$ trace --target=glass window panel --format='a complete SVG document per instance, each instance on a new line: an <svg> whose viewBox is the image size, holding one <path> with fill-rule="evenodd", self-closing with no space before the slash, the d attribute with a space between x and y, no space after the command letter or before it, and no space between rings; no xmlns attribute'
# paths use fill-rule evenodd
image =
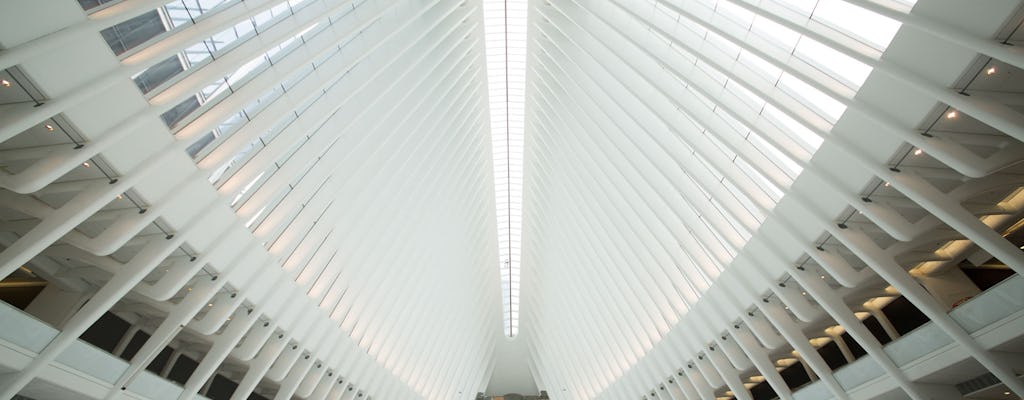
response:
<svg viewBox="0 0 1024 400"><path fill-rule="evenodd" d="M116 55L120 55L133 48L166 31L167 30L157 11L153 10L140 15L101 31L101 35Z"/></svg>
<svg viewBox="0 0 1024 400"><path fill-rule="evenodd" d="M215 134L211 131L204 135L201 139L194 143L189 146L186 150L187 154L192 158L194 158L208 145L216 138Z"/></svg>
<svg viewBox="0 0 1024 400"><path fill-rule="evenodd" d="M203 62L211 57L211 51L205 41L188 47L183 52L189 67L194 66Z"/></svg>
<svg viewBox="0 0 1024 400"><path fill-rule="evenodd" d="M519 243L521 227L521 207L513 207L521 203L521 198L510 199L512 195L521 197L522 187L522 151L509 151L522 146L523 134L522 116L524 111L523 97L525 82L526 53L515 49L526 49L527 0L485 0L483 4L486 60L491 114L491 130L495 176L512 176L503 183L495 179L495 195L498 200L496 211L498 230L507 234L499 234L499 270L508 272L507 277L503 278L503 299L506 305L502 313L506 315L505 333L508 337L517 334L518 308Z"/></svg>
<svg viewBox="0 0 1024 400"><path fill-rule="evenodd" d="M749 106L753 110L759 111L765 104L765 100L764 100L735 81L729 81L726 86L727 92L734 95Z"/></svg>
<svg viewBox="0 0 1024 400"><path fill-rule="evenodd" d="M724 121L728 124L731 129L733 134L736 134L744 138L750 130L747 126L734 117L729 113L725 111L722 107L717 107L714 112Z"/></svg>
<svg viewBox="0 0 1024 400"><path fill-rule="evenodd" d="M777 108L769 104L765 108L763 115L784 133L808 150L813 153L820 146L823 141L821 137L812 130L789 116Z"/></svg>
<svg viewBox="0 0 1024 400"><path fill-rule="evenodd" d="M768 141L754 131L747 139L754 145L754 147L788 176L792 179L796 178L802 170L802 167Z"/></svg>
<svg viewBox="0 0 1024 400"><path fill-rule="evenodd" d="M706 38L707 44L710 44L712 48L722 52L732 59L735 59L738 55L740 51L740 47L724 37L713 32L708 31ZM708 46L703 47L707 50Z"/></svg>
<svg viewBox="0 0 1024 400"><path fill-rule="evenodd" d="M758 206L744 193L730 181L726 181L722 183L732 195L750 214L753 217L759 222L763 222L765 217Z"/></svg>
<svg viewBox="0 0 1024 400"><path fill-rule="evenodd" d="M83 10L89 11L90 10L104 4L113 2L119 0L78 0L79 3Z"/></svg>
<svg viewBox="0 0 1024 400"><path fill-rule="evenodd" d="M802 14L809 16L814 9L817 3L817 0L775 0L778 2L789 8Z"/></svg>
<svg viewBox="0 0 1024 400"><path fill-rule="evenodd" d="M687 87L687 88L692 96L697 99L707 107L710 109L714 109L716 105L708 98L695 89L691 87Z"/></svg>
<svg viewBox="0 0 1024 400"><path fill-rule="evenodd" d="M807 37L802 37L794 53L803 60L827 73L847 85L855 89L859 88L872 70L869 66L834 49Z"/></svg>
<svg viewBox="0 0 1024 400"><path fill-rule="evenodd" d="M178 123L185 119L190 114L200 107L200 102L196 96L191 96L186 99L171 109L161 114L161 118L168 127L172 129L177 127Z"/></svg>
<svg viewBox="0 0 1024 400"><path fill-rule="evenodd" d="M755 14L728 1L720 0L717 5L716 11L739 25L745 29L750 27L755 17Z"/></svg>
<svg viewBox="0 0 1024 400"><path fill-rule="evenodd" d="M184 67L179 57L176 55L168 58L154 65L133 78L136 85L144 94L150 92L156 87L162 84L184 70Z"/></svg>
<svg viewBox="0 0 1024 400"><path fill-rule="evenodd" d="M834 124L844 112L846 107L838 101L806 83L786 73L785 72L779 82L779 87L809 108L813 110L830 122Z"/></svg>
<svg viewBox="0 0 1024 400"><path fill-rule="evenodd" d="M880 50L885 50L900 27L899 22L841 0L820 0L814 10L813 19L817 20L838 29L875 47Z"/></svg>
<svg viewBox="0 0 1024 400"><path fill-rule="evenodd" d="M770 197L776 204L782 197L784 192L763 175L760 171L753 167L743 159L736 159L736 164L742 172L746 175Z"/></svg>
<svg viewBox="0 0 1024 400"><path fill-rule="evenodd" d="M751 32L761 37L777 44L783 49L789 51L795 46L800 37L800 34L786 27L775 22L762 17L757 17L753 22L751 28Z"/></svg>
<svg viewBox="0 0 1024 400"><path fill-rule="evenodd" d="M735 250L730 242L724 237L722 232L717 228L709 223L704 217L700 217L702 221L717 240L720 244L723 249L729 254L730 258L734 258L736 254ZM732 228L730 226L726 228Z"/></svg>
<svg viewBox="0 0 1024 400"><path fill-rule="evenodd" d="M781 76L782 70L774 65L751 53L746 51L742 51L739 57L739 62L764 78L768 81L774 84Z"/></svg>
<svg viewBox="0 0 1024 400"><path fill-rule="evenodd" d="M228 136L233 133L242 126L249 120L243 112L239 112L233 114L217 126L221 137Z"/></svg>
<svg viewBox="0 0 1024 400"><path fill-rule="evenodd" d="M250 119L255 117L261 110L281 96L284 92L279 85L277 85L265 92L259 97L245 106L243 109L244 112Z"/></svg>
<svg viewBox="0 0 1024 400"><path fill-rule="evenodd" d="M731 160L733 160L738 156L729 148L717 137L714 134L706 133L706 135L709 139L725 156Z"/></svg>

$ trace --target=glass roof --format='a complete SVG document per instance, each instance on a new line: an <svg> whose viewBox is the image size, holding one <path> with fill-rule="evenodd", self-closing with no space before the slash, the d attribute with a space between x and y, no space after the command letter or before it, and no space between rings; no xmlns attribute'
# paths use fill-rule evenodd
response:
<svg viewBox="0 0 1024 400"><path fill-rule="evenodd" d="M505 335L512 337L518 333L519 295L520 275L519 271L522 203L524 101L525 76L527 0L485 0L483 3L489 95L491 131L492 135L499 252L498 265L501 271Z"/></svg>

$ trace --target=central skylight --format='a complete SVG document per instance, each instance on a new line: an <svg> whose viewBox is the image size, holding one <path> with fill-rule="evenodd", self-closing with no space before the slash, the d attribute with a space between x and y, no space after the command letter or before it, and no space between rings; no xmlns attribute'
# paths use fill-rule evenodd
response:
<svg viewBox="0 0 1024 400"><path fill-rule="evenodd" d="M504 331L507 336L514 337L518 332L520 274L519 270L521 233L523 158L524 96L525 81L527 0L485 0L483 4L489 93L490 115L493 148L494 172L499 252L498 265L501 271L502 285Z"/></svg>

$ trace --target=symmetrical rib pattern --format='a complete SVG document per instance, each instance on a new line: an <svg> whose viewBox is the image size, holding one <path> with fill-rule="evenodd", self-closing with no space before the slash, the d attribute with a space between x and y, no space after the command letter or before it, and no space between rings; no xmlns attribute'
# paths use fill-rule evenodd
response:
<svg viewBox="0 0 1024 400"><path fill-rule="evenodd" d="M52 0L9 2L0 18L0 295L27 276L39 291L23 309L0 302L0 398L29 397L257 400L471 399L503 378L489 376L500 366L521 383L524 365L551 399L741 400L958 398L980 387L1020 396L1024 339L1024 83L1022 0L533 0L529 2L449 0ZM506 17L485 10L516 6L508 18L528 21L529 35L508 26L489 44ZM522 291L518 270L522 223ZM111 321L125 327L107 336Z"/></svg>

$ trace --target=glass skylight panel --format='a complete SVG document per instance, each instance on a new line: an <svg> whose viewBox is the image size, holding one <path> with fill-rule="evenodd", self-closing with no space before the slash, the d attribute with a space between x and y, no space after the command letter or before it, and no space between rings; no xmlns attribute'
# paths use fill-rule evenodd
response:
<svg viewBox="0 0 1024 400"><path fill-rule="evenodd" d="M803 168L775 146L763 138L758 132L751 131L748 140L753 144L756 149L777 166L788 176L792 179L795 179L803 169Z"/></svg>
<svg viewBox="0 0 1024 400"><path fill-rule="evenodd" d="M709 31L704 39L713 46L713 48L726 54L729 58L734 59L737 57L740 51L740 47L724 37L713 32Z"/></svg>
<svg viewBox="0 0 1024 400"><path fill-rule="evenodd" d="M845 105L803 81L785 72L779 81L778 86L786 91L793 97L809 108L813 110L833 124L836 122L845 111Z"/></svg>
<svg viewBox="0 0 1024 400"><path fill-rule="evenodd" d="M788 7L805 15L809 15L814 9L817 3L817 0L775 0L778 2L783 4Z"/></svg>
<svg viewBox="0 0 1024 400"><path fill-rule="evenodd" d="M751 199L747 196L730 181L724 181L723 183L726 188L732 195L748 212L751 216L759 222L764 222L765 216L759 207L751 201Z"/></svg>
<svg viewBox="0 0 1024 400"><path fill-rule="evenodd" d="M824 45L817 41L807 37L802 37L796 49L795 54L816 67L823 70L852 88L857 89L862 85L872 70L869 66L830 47Z"/></svg>
<svg viewBox="0 0 1024 400"><path fill-rule="evenodd" d="M741 158L737 158L735 161L736 164L742 172L753 180L769 197L773 202L777 203L784 195L783 191L767 178L758 170Z"/></svg>
<svg viewBox="0 0 1024 400"><path fill-rule="evenodd" d="M513 338L518 332L521 224L522 208L522 190L525 72L526 60L527 0L484 0L483 5L490 113L498 234L499 255L498 266L501 272L502 286L504 333Z"/></svg>
<svg viewBox="0 0 1024 400"><path fill-rule="evenodd" d="M719 1L717 4L716 11L720 14L724 15L744 28L749 28L755 17L753 13L730 2L726 1Z"/></svg>
<svg viewBox="0 0 1024 400"><path fill-rule="evenodd" d="M820 0L814 10L813 19L821 21L869 44L880 50L885 50L900 27L899 22L841 0Z"/></svg>
<svg viewBox="0 0 1024 400"><path fill-rule="evenodd" d="M740 63L749 68L763 77L770 82L776 82L782 73L781 69L744 49L740 54L738 59Z"/></svg>
<svg viewBox="0 0 1024 400"><path fill-rule="evenodd" d="M800 144L806 149L813 152L822 144L823 140L820 136L810 129L793 119L774 106L767 104L762 114L771 122L777 126L781 131L789 136Z"/></svg>
<svg viewBox="0 0 1024 400"><path fill-rule="evenodd" d="M208 11L226 2L225 0L180 0L170 2L165 5L164 9L173 28L176 28L180 26L193 24L195 20Z"/></svg>
<svg viewBox="0 0 1024 400"><path fill-rule="evenodd" d="M735 81L729 81L726 86L727 92L734 95L753 109L759 111L765 104L765 100L764 100Z"/></svg>
<svg viewBox="0 0 1024 400"><path fill-rule="evenodd" d="M751 31L759 36L779 45L784 49L789 50L794 47L801 35L771 20L758 16L751 26Z"/></svg>

